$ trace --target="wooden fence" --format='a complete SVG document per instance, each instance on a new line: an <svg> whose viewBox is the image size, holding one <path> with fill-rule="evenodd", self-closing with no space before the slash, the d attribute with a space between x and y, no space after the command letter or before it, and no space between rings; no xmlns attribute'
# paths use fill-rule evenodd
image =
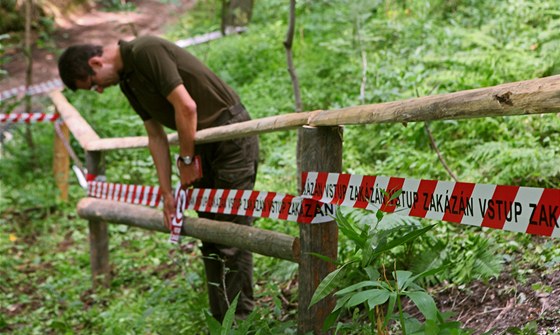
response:
<svg viewBox="0 0 560 335"><path fill-rule="evenodd" d="M560 75L544 78L505 84L491 87L385 103L358 106L335 110L321 110L268 117L199 131L196 135L196 143L207 143L289 129L300 129L302 145L297 155L303 157L302 170L309 171L342 172L342 124L395 123L549 113L560 113ZM231 245L264 255L299 263L299 285L298 334L310 332L320 335L323 322L334 306L334 298L327 298L310 308L308 306L315 289L323 278L334 269L334 265L313 257L310 253L318 253L333 259L337 258L338 233L335 221L319 224L300 224L299 238L253 227L244 227L230 223L191 218L188 224L183 226L182 235L192 236L205 241ZM163 215L159 210L105 200L86 198L80 201L77 207L79 216L89 221L91 266L94 285L107 285L110 280L109 272L108 223L118 223L156 231L169 232L163 225ZM86 162L88 173L104 175L102 152L108 150L147 147L147 137L133 137L101 139L60 92L52 92L49 96L72 134L86 152ZM177 144L177 134L170 134L169 139L171 144Z"/></svg>

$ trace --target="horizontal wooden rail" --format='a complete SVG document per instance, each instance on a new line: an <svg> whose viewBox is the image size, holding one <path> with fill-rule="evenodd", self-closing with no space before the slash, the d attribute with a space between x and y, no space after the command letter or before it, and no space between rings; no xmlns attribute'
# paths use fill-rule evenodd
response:
<svg viewBox="0 0 560 335"><path fill-rule="evenodd" d="M315 126L331 126L355 124L392 123L472 118L560 112L560 75L543 78L504 84L496 86L385 103L357 106L334 110L321 110L309 112L287 114L259 119L198 131L195 139L197 143L208 143L275 131L287 130L306 125ZM51 98L67 124L67 117L81 120L68 125L72 133L78 140L84 149L94 151L146 147L148 142L147 137L132 137L100 139L65 99L60 92L52 92ZM171 144L177 144L177 134L168 135Z"/></svg>
<svg viewBox="0 0 560 335"><path fill-rule="evenodd" d="M309 124L313 126L327 126L353 124L390 123L441 120L504 116L528 114L553 113L560 112L560 75L543 78L504 84L497 86L417 98L393 102L352 107L315 113L309 118Z"/></svg>
<svg viewBox="0 0 560 335"><path fill-rule="evenodd" d="M199 144L220 141L237 138L269 132L293 129L307 124L309 118L313 112L307 112L305 113L295 113L276 116L259 119L201 130L196 133L195 141ZM130 137L103 139L98 140L88 143L88 150L97 151L147 147L148 139L145 135L137 137ZM169 143L178 145L178 135L175 133L168 135Z"/></svg>
<svg viewBox="0 0 560 335"><path fill-rule="evenodd" d="M80 144L81 148L87 149L89 143L100 139L96 132L91 127L87 122L71 104L66 99L60 91L52 91L49 95L54 105L72 134Z"/></svg>
<svg viewBox="0 0 560 335"><path fill-rule="evenodd" d="M282 259L297 262L299 257L299 239L282 233L227 222L215 221L206 219L189 217L185 220L181 235L191 236L204 241L236 247L263 255ZM79 216L90 221L102 221L127 225L154 231L169 233L168 229L163 226L163 215L161 211L156 209L112 201L92 198L83 198L78 202L77 211Z"/></svg>

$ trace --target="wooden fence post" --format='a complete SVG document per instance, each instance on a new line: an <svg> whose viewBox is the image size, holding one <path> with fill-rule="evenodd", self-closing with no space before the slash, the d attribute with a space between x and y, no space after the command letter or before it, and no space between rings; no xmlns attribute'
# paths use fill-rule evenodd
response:
<svg viewBox="0 0 560 335"><path fill-rule="evenodd" d="M309 304L315 290L323 278L336 268L334 264L322 260L309 253L318 253L336 261L338 242L338 230L335 220L326 223L316 224L300 224L300 243L301 251L299 265L298 334L305 334L311 331L315 334L326 334L330 332L323 332L322 327L326 318L334 307L335 300L331 295L309 308ZM298 156L302 158L302 171L342 172L342 127L338 126L332 127L313 127L305 126L300 130L301 136L301 145L298 150Z"/></svg>
<svg viewBox="0 0 560 335"><path fill-rule="evenodd" d="M110 281L109 248L108 222L88 220L90 247L90 259L92 275L92 281L94 289L100 285L108 288ZM88 151L86 154L86 163L88 174L96 176L103 176L105 172L103 161L102 152L98 151Z"/></svg>
<svg viewBox="0 0 560 335"><path fill-rule="evenodd" d="M59 133L55 132L54 144L53 167L55 182L60 193L58 198L64 202L68 201L68 191L69 187L68 183L69 179L69 175L70 157L64 142L68 143L70 138L69 130L65 123L61 123L59 127L60 131ZM60 138L62 135L64 139Z"/></svg>

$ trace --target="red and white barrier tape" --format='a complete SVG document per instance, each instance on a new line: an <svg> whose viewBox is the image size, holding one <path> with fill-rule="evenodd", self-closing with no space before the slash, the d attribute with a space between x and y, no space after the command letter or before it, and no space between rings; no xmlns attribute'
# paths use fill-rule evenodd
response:
<svg viewBox="0 0 560 335"><path fill-rule="evenodd" d="M38 84L29 86L29 87L26 91L26 86L22 85L11 89L0 92L0 102L2 101L21 94L29 95L31 96L49 92L55 90L64 88L63 82L59 79L54 79Z"/></svg>
<svg viewBox="0 0 560 335"><path fill-rule="evenodd" d="M302 223L319 223L331 221L336 209L334 205L328 204L322 204L312 200L285 194L247 190L207 189L188 189L185 193L184 209L221 214L247 216L278 219ZM161 205L161 194L157 186L151 187L90 181L88 185L88 196L98 198L157 207Z"/></svg>
<svg viewBox="0 0 560 335"><path fill-rule="evenodd" d="M278 219L302 223L319 223L332 221L332 217L335 213L335 206L328 204L323 204L307 199L291 195L272 192L264 192L249 190L205 189L189 189L187 197L186 209L190 209L198 211L215 213Z"/></svg>
<svg viewBox="0 0 560 335"><path fill-rule="evenodd" d="M177 244L180 242L181 237L181 233L184 220L184 210L186 206L187 196L188 190L181 188L179 183L176 188L175 201L175 213L171 220L171 228L169 240L170 243Z"/></svg>
<svg viewBox="0 0 560 335"><path fill-rule="evenodd" d="M53 122L57 120L60 116L59 114L32 113L12 113L8 114L0 114L0 123L26 123L47 122Z"/></svg>
<svg viewBox="0 0 560 335"><path fill-rule="evenodd" d="M143 186L124 184L119 184L96 181L88 181L88 196L97 198L142 205L155 207L159 207L161 204L161 193L158 186Z"/></svg>
<svg viewBox="0 0 560 335"><path fill-rule="evenodd" d="M302 175L303 197L331 204L376 210L403 215L440 220L463 224L548 236L560 237L559 219L560 215L560 189L547 189L527 187L494 185L405 178L366 176L318 172L309 172ZM401 194L389 203L389 196L402 189Z"/></svg>
<svg viewBox="0 0 560 335"><path fill-rule="evenodd" d="M272 192L262 192L250 190L204 189L187 189L178 203L182 213L185 209L222 214L272 218L302 223L319 223L331 221L338 205L375 210L381 210L388 213L440 220L470 225L555 237L560 237L560 190L513 186L494 185L430 180L420 180L408 178L365 176L345 174L316 172L310 172L302 174L303 192L302 197ZM161 195L158 187L151 187L91 181L88 184L88 196L156 207L160 206ZM390 200L391 195L400 190L401 192L395 199Z"/></svg>

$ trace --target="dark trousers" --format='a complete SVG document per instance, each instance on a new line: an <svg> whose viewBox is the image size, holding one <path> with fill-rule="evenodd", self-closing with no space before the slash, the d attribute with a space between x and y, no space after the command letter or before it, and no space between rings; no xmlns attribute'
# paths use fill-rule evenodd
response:
<svg viewBox="0 0 560 335"><path fill-rule="evenodd" d="M221 322L230 304L239 293L239 297L236 313L237 318L244 318L250 313L254 306L253 289L253 269L252 254L244 250L223 245L203 242L201 249L204 261L208 288L210 310L213 316ZM249 137L208 144L197 145L194 151L202 157L203 178L193 185L197 188L233 189L253 189L258 165L258 136ZM249 217L198 212L199 217L215 220L232 222L245 225L251 225L254 219ZM226 124L249 120L249 114L243 109L237 111Z"/></svg>

